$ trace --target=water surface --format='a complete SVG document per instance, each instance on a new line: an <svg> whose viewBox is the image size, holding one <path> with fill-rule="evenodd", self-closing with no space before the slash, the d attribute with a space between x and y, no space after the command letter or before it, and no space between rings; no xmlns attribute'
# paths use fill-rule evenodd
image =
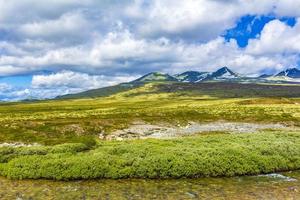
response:
<svg viewBox="0 0 300 200"><path fill-rule="evenodd" d="M20 200L51 199L103 199L107 200L114 199L162 199L166 200L171 199L235 199L239 200L244 199L300 199L300 171L277 174L273 174L265 176L238 177L228 178L208 178L164 180L104 180L82 181L73 181L67 182L43 180L11 180L1 177L0 180L0 199L16 199Z"/></svg>

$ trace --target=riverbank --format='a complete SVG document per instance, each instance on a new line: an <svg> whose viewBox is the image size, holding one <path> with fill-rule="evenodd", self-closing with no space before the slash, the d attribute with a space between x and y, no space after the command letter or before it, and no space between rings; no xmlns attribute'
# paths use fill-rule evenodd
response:
<svg viewBox="0 0 300 200"><path fill-rule="evenodd" d="M216 134L202 135L166 140L149 139L143 140L115 141L103 141L94 146L90 147L83 144L67 144L52 146L44 146L22 147L15 148L11 147L0 147L0 175L15 179L44 179L65 180L88 179L95 179L150 178L171 178L194 177L208 177L250 175L300 169L300 132L294 132L265 131L265 132L246 134Z"/></svg>

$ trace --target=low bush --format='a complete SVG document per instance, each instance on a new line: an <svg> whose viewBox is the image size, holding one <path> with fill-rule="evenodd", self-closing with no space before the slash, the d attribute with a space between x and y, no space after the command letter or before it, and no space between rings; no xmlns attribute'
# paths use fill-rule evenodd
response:
<svg viewBox="0 0 300 200"><path fill-rule="evenodd" d="M300 134L295 132L291 133L275 132L269 132L267 133L245 134L212 135L189 137L171 140L153 140L155 139L117 142L102 142L93 150L85 151L84 146L72 144L63 145L51 147L37 147L41 150L29 150L25 148L16 152L22 152L10 159L2 159L0 166L0 171L1 175L16 179L30 178L35 179L41 178L61 180L107 178L117 179L122 178L169 178L215 176L225 176L246 175L300 169ZM12 149L1 149L2 157L5 153L11 154Z"/></svg>

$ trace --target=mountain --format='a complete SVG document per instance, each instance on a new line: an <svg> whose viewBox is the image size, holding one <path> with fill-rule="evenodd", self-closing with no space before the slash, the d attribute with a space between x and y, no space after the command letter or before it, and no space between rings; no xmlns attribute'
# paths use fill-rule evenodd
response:
<svg viewBox="0 0 300 200"><path fill-rule="evenodd" d="M300 78L300 70L296 68L290 68L277 74L276 77L283 77L281 76L292 78Z"/></svg>
<svg viewBox="0 0 300 200"><path fill-rule="evenodd" d="M258 77L259 78L268 78L273 76L268 74L267 74L263 74Z"/></svg>
<svg viewBox="0 0 300 200"><path fill-rule="evenodd" d="M78 93L74 94L69 94L56 97L56 99L65 99L84 98L88 98L105 97L122 92L123 92L139 87L143 85L142 83L122 83L117 85L105 87L97 89L94 89Z"/></svg>
<svg viewBox="0 0 300 200"><path fill-rule="evenodd" d="M178 80L182 82L199 82L206 78L209 74L208 72L204 72L190 71L186 71L186 72L173 76Z"/></svg>
<svg viewBox="0 0 300 200"><path fill-rule="evenodd" d="M171 85L174 83L178 83L183 82L182 84L186 83L211 82L220 82L220 84L231 83L248 83L255 84L260 83L275 84L273 83L279 84L283 83L292 84L300 84L300 70L294 68L288 69L279 73L275 75L270 75L264 74L260 76L256 77L252 77L242 76L234 72L227 67L223 67L212 73L207 72L187 71L183 73L176 75L172 76L164 73L156 72L149 73L133 81L127 83L123 83L113 86L106 87L87 91L75 94L70 94L57 97L57 99L89 98L104 97L127 91L144 86L146 84L155 82L159 84L163 82L169 83L166 85Z"/></svg>
<svg viewBox="0 0 300 200"><path fill-rule="evenodd" d="M300 70L296 68L290 68L280 72L279 73L272 76L267 77L264 79L270 81L274 83L274 82L279 83L292 83L299 84L300 82Z"/></svg>
<svg viewBox="0 0 300 200"><path fill-rule="evenodd" d="M204 79L202 80L204 81L219 80L219 81L222 80L227 80L232 79L239 78L239 75L230 70L228 67L223 67L214 72L210 74Z"/></svg>
<svg viewBox="0 0 300 200"><path fill-rule="evenodd" d="M88 98L105 97L116 94L122 92L137 88L144 85L145 83L156 82L170 82L174 81L178 82L178 80L172 76L171 76L167 74L157 72L154 72L147 74L133 81L126 83L122 83L117 85L96 89L86 91L74 94L69 94L56 97L58 99L65 99L84 98Z"/></svg>
<svg viewBox="0 0 300 200"><path fill-rule="evenodd" d="M170 75L164 73L156 72L152 72L150 73L149 73L133 81L132 82L132 83L141 82L153 82L170 81L179 81L176 78Z"/></svg>

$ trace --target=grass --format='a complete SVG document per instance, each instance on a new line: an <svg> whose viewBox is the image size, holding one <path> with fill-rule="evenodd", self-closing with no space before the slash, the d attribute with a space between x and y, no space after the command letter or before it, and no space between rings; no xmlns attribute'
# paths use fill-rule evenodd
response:
<svg viewBox="0 0 300 200"><path fill-rule="evenodd" d="M68 144L45 147L0 148L0 175L15 179L36 179L43 178L47 179L64 180L106 178L118 179L121 178L169 178L192 177L207 177L245 175L300 169L300 134L293 132L288 133L276 132L264 132L266 133L229 135L223 134L199 136L170 140L143 140L115 142L102 142L90 149L84 145L80 144Z"/></svg>
<svg viewBox="0 0 300 200"><path fill-rule="evenodd" d="M242 122L278 123L277 122L300 126L300 91L299 86L278 86L235 85L233 90L228 90L233 85L226 85L222 86L212 83L205 86L202 84L197 85L183 84L170 84L160 85L150 84L107 97L83 99L56 100L16 103L6 103L0 104L0 142L16 142L14 141L29 143L36 142L41 144L50 145L60 144L68 142L90 144L95 143L100 133L110 134L114 130L128 127L132 122L142 120L150 123L165 122L176 124L184 124L190 121L207 122L220 120ZM249 97L245 94L250 94L254 97ZM167 92L166 87L172 88ZM181 87L186 87L183 92ZM267 93L266 98L262 95Z"/></svg>
<svg viewBox="0 0 300 200"><path fill-rule="evenodd" d="M197 84L159 83L151 83L129 90L105 89L105 94L112 91L113 95L96 98L38 101L32 102L0 103L0 143L7 142L39 143L45 146L23 147L16 148L10 147L0 147L0 175L17 179L31 178L36 179L40 178L62 180L103 178L166 178L246 175L300 169L300 132L280 132L268 131L252 134L216 134L208 133L195 136L171 140L160 140L112 141L101 141L98 137L100 133L109 134L115 130L125 128L135 121L143 121L151 123L166 122L176 125L185 124L191 121L202 122L211 122L221 120L235 122L280 123L296 126L300 126L300 87L295 85L291 86L283 85L224 84L214 83Z"/></svg>

